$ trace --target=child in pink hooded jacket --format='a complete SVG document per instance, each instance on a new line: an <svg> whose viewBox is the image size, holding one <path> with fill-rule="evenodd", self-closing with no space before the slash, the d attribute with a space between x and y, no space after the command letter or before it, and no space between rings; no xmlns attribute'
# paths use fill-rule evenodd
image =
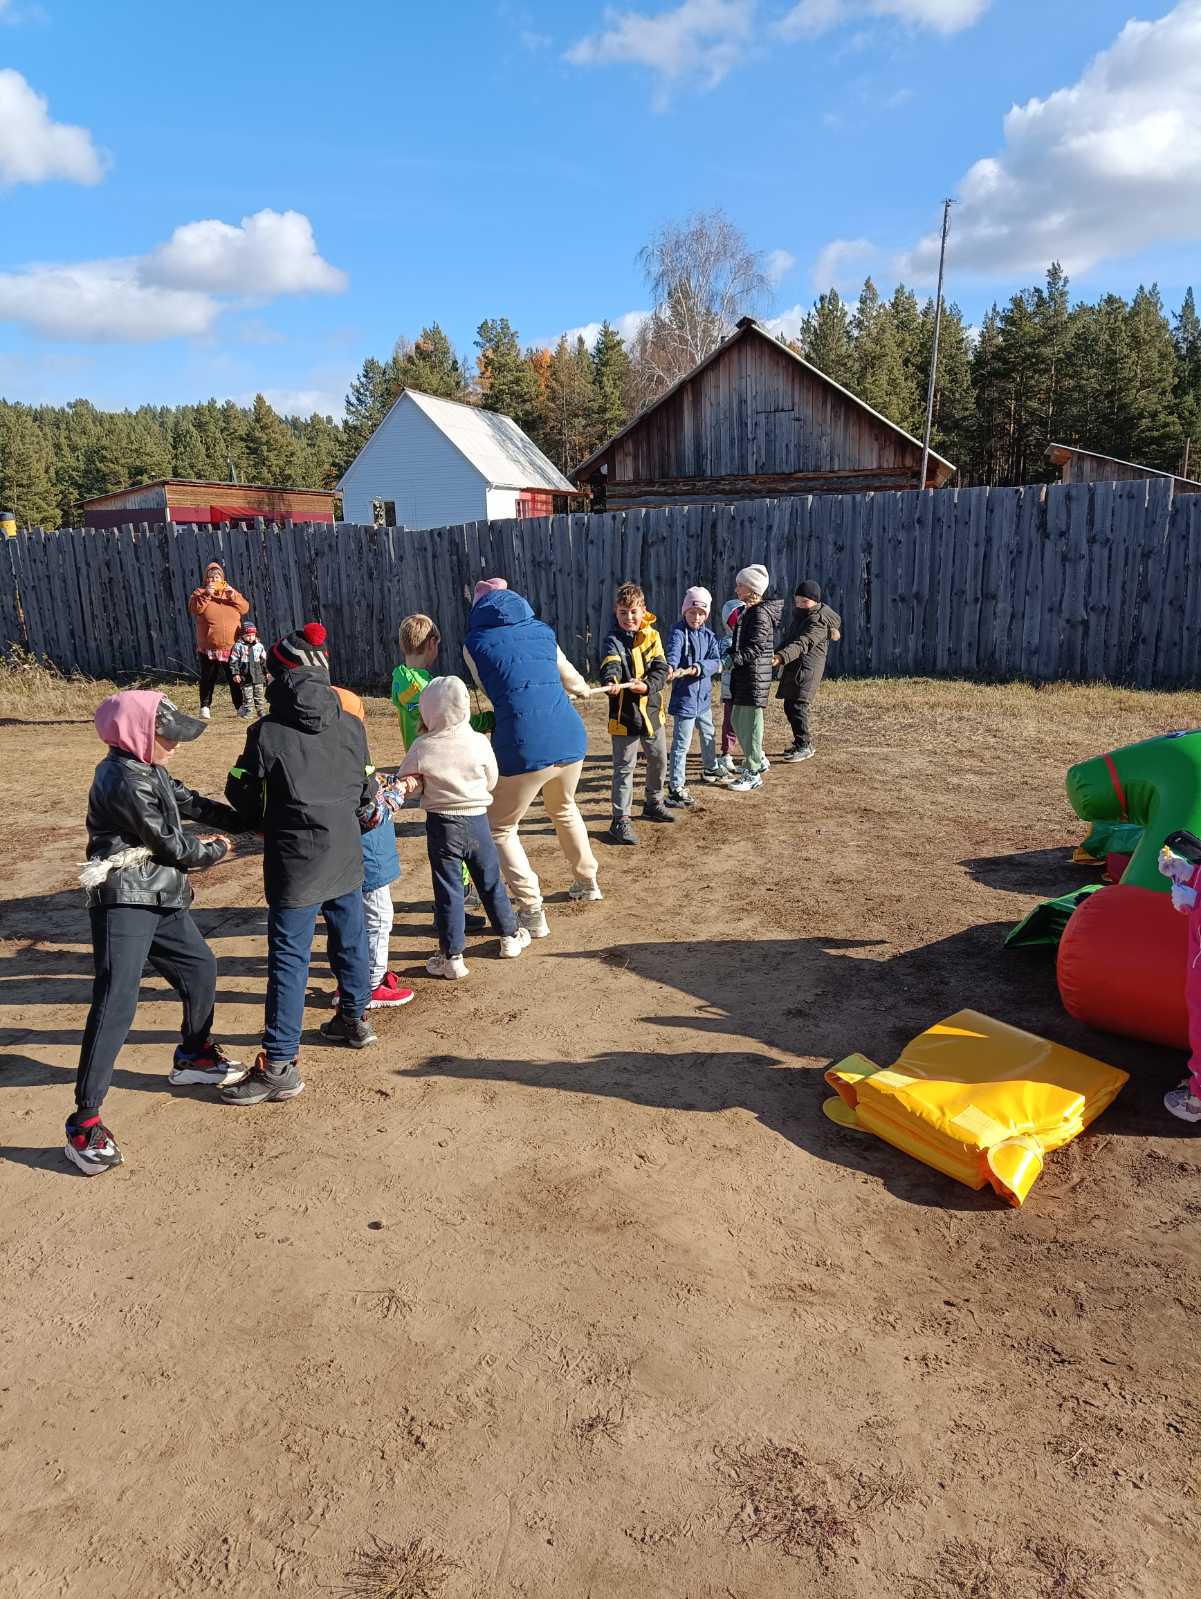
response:
<svg viewBox="0 0 1201 1599"><path fill-rule="evenodd" d="M94 714L98 736L110 748L96 770L87 810L88 858L80 876L91 923L95 976L76 1082L76 1107L67 1122L64 1154L84 1175L95 1176L123 1162L117 1143L101 1119L101 1108L137 1008L141 976L147 963L170 983L184 1003L181 1039L168 1080L173 1084L229 1084L247 1074L211 1037L215 998L216 960L190 914L189 872L216 864L235 847L226 833L195 833L182 828L184 817L222 830L238 826L236 813L224 804L207 799L169 776L166 766L178 744L198 738L208 724L180 711L159 692L127 691L105 699Z"/></svg>
<svg viewBox="0 0 1201 1599"><path fill-rule="evenodd" d="M1159 871L1172 882L1171 897L1174 908L1189 917L1189 928L1185 988L1191 1052L1187 1077L1164 1097L1165 1109L1180 1119L1193 1123L1201 1122L1201 865L1176 853L1166 843L1159 854Z"/></svg>

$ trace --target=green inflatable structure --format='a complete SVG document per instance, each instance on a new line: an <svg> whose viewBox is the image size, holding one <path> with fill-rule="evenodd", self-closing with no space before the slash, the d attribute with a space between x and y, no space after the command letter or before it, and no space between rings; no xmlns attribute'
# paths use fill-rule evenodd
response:
<svg viewBox="0 0 1201 1599"><path fill-rule="evenodd" d="M1066 776L1067 795L1077 815L1084 821L1133 823L1144 830L1121 881L1166 894L1172 885L1158 872L1158 853L1167 834L1182 828L1201 835L1201 730L1170 733L1121 748L1072 766Z"/></svg>

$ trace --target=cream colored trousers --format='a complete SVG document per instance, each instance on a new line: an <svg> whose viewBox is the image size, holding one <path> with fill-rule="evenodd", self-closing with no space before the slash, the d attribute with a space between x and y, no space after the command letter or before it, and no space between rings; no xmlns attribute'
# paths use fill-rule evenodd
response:
<svg viewBox="0 0 1201 1599"><path fill-rule="evenodd" d="M519 912L539 909L542 897L539 880L531 867L518 834L518 826L539 792L556 833L561 850L575 878L590 882L596 881L598 867L575 796L583 766L583 761L498 778L488 815L489 827L497 850L501 871L514 906Z"/></svg>

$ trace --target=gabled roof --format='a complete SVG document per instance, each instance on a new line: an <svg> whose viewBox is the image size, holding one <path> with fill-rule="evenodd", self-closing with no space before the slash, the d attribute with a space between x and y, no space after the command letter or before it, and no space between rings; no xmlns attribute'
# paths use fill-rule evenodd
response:
<svg viewBox="0 0 1201 1599"><path fill-rule="evenodd" d="M1110 456L1086 447L1067 445L1053 442L1047 446L1044 458L1055 465L1063 465L1072 456L1087 456L1097 460L1127 468L1149 477L1169 478L1192 489L1201 491L1201 482L1185 478L1180 475Z"/></svg>
<svg viewBox="0 0 1201 1599"><path fill-rule="evenodd" d="M416 406L483 477L490 488L551 490L558 493L577 494L577 490L510 417L407 388L401 392L387 414L348 467L339 482L340 487L387 426L394 411L406 401Z"/></svg>
<svg viewBox="0 0 1201 1599"><path fill-rule="evenodd" d="M838 383L777 338L770 330L754 318L746 317L740 319L734 330L706 357L628 423L575 469L576 481L582 481L584 474L617 443L672 397L698 374L718 359L734 344L752 332L767 340L783 355L796 362L815 378L836 391L855 406L910 443L920 452L922 448L921 441L875 410L851 391ZM929 461L945 469L941 476L941 482L957 469L954 464L931 449Z"/></svg>

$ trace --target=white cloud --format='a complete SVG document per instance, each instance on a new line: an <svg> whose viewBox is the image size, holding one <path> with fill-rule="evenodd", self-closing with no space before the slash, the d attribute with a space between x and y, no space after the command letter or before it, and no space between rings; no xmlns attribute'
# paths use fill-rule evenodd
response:
<svg viewBox="0 0 1201 1599"><path fill-rule="evenodd" d="M779 22L779 31L787 38L813 37L862 18L894 19L910 26L949 35L974 25L988 9L991 0L800 0Z"/></svg>
<svg viewBox="0 0 1201 1599"><path fill-rule="evenodd" d="M267 388L259 390L271 406L282 416L297 416L306 419L315 413L340 419L343 415L346 388L340 392L319 388ZM239 404L252 405L256 394L250 393L240 396Z"/></svg>
<svg viewBox="0 0 1201 1599"><path fill-rule="evenodd" d="M775 316L764 320L764 326L775 335L783 334L785 338L795 341L799 335L800 329L806 315L807 308L799 303Z"/></svg>
<svg viewBox="0 0 1201 1599"><path fill-rule="evenodd" d="M1004 147L999 154L977 161L962 178L952 216L948 260L953 270L995 277L1040 270L1056 258L1070 271L1084 271L1100 260L1170 241L1185 241L1201 236L1201 0L1183 0L1158 21L1128 21L1111 47L1096 56L1075 84L1011 109L1004 119ZM897 260L904 275L925 279L937 270L938 234L930 234Z"/></svg>
<svg viewBox="0 0 1201 1599"><path fill-rule="evenodd" d="M682 0L676 7L652 15L606 8L602 30L579 40L566 53L566 60L581 67L628 63L649 68L659 81L654 103L662 109L671 86L686 77L698 77L706 88L716 87L751 45L757 0Z"/></svg>
<svg viewBox="0 0 1201 1599"><path fill-rule="evenodd" d="M883 101L883 108L890 111L900 109L912 101L914 97L914 91L907 87L900 87Z"/></svg>
<svg viewBox="0 0 1201 1599"><path fill-rule="evenodd" d="M100 183L106 166L87 129L50 120L47 98L37 93L18 70L8 68L0 69L0 183L41 183L58 178L89 185Z"/></svg>
<svg viewBox="0 0 1201 1599"><path fill-rule="evenodd" d="M17 324L50 339L89 342L147 342L208 332L219 312L220 304L207 294L146 285L139 281L136 261L100 261L66 265L34 265L15 272L0 274L0 320Z"/></svg>
<svg viewBox="0 0 1201 1599"><path fill-rule="evenodd" d="M241 228L206 221L178 228L169 242L144 256L66 264L36 264L0 275L0 321L13 322L54 340L143 343L208 333L231 298L268 299L288 293L335 292L345 286L345 275L320 259L307 217L265 211L244 220ZM186 240L195 239L195 254L187 255Z"/></svg>
<svg viewBox="0 0 1201 1599"><path fill-rule="evenodd" d="M643 310L633 310L608 319L611 325L628 344L633 338L651 313ZM582 337L589 350L593 347L602 327L602 321L595 321L564 330L565 335L569 342L574 342L577 337Z"/></svg>
<svg viewBox="0 0 1201 1599"><path fill-rule="evenodd" d="M281 213L265 209L243 219L238 227L216 220L197 221L177 228L168 242L149 253L140 266L142 280L172 288L241 295L250 298L302 293L339 293L347 287L346 274L325 262L318 252L309 218L293 210Z"/></svg>
<svg viewBox="0 0 1201 1599"><path fill-rule="evenodd" d="M536 53L549 48L553 41L551 35L526 28L519 31L519 41L524 49L532 53Z"/></svg>
<svg viewBox="0 0 1201 1599"><path fill-rule="evenodd" d="M784 249L776 249L769 252L764 259L763 265L765 274L772 285L778 284L796 266L796 258L788 251Z"/></svg>
<svg viewBox="0 0 1201 1599"><path fill-rule="evenodd" d="M870 262L879 257L878 247L866 238L836 239L828 243L820 252L814 264L811 274L814 286L820 293L836 287L841 295L860 287L870 268Z"/></svg>

